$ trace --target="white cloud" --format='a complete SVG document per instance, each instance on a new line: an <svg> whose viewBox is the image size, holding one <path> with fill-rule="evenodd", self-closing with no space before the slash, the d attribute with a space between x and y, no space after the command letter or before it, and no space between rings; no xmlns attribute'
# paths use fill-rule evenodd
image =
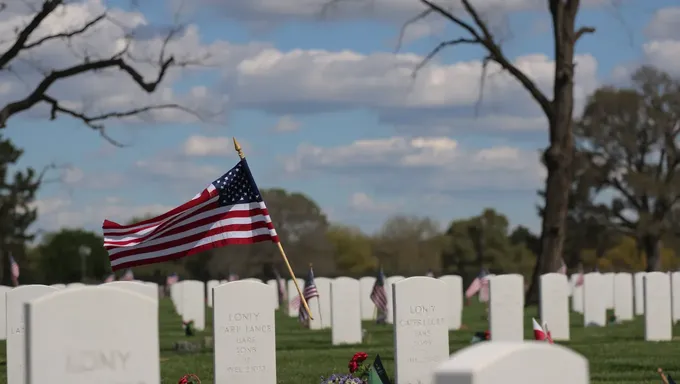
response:
<svg viewBox="0 0 680 384"><path fill-rule="evenodd" d="M680 6L673 7L669 7L656 10L652 19L649 23L645 31L646 35L651 38L660 40L667 39L680 39Z"/></svg>
<svg viewBox="0 0 680 384"><path fill-rule="evenodd" d="M289 132L296 131L300 128L301 124L290 115L281 116L274 127L274 131L279 132Z"/></svg>
<svg viewBox="0 0 680 384"><path fill-rule="evenodd" d="M416 0L290 0L286 1L272 0L200 0L196 3L222 8L224 17L233 18L238 20L263 21L274 23L296 20L312 20L316 21L361 19L378 20L401 23L423 11L425 7L422 3ZM487 16L491 13L503 13L524 10L545 9L545 0L473 0L472 2L480 13ZM449 0L435 1L446 8L451 8L454 12L463 10L459 1ZM585 0L583 6L599 5L603 0Z"/></svg>
<svg viewBox="0 0 680 384"><path fill-rule="evenodd" d="M138 217L148 214L160 214L175 208L171 206L167 206L160 204L135 205L116 197L109 197L90 203L77 202L68 197L51 197L38 200L34 203L38 210L38 221L34 224L35 228L44 231L54 231L64 227L83 228L100 232L102 223L106 219L121 223L125 223L134 217Z"/></svg>
<svg viewBox="0 0 680 384"><path fill-rule="evenodd" d="M414 69L424 58L414 54L375 53L366 55L350 51L333 52L321 50L295 50L284 52L274 49L266 49L240 63L235 70L225 74L233 84L233 102L243 106L262 109L274 113L308 113L349 109L368 108L378 112L381 120L393 122L402 120L401 116L408 115L420 125L427 124L427 118L458 117L472 114L478 104L482 63L478 60L445 64L433 62L418 72L416 79L412 77ZM481 112L485 114L531 117L541 115L539 108L529 95L514 78L492 65L486 80ZM531 78L547 94L551 93L554 69L554 62L541 53L516 58L515 64ZM589 55L576 56L577 67L575 93L577 113L582 107L586 98L598 85L596 74L597 64L595 58Z"/></svg>
<svg viewBox="0 0 680 384"><path fill-rule="evenodd" d="M658 40L645 43L643 46L643 50L646 60L653 65L673 75L680 76L680 69L677 64L680 60L680 40Z"/></svg>
<svg viewBox="0 0 680 384"><path fill-rule="evenodd" d="M393 202L379 202L375 200L370 196L362 192L358 192L351 195L349 201L349 208L355 211L366 213L387 213L396 211L400 206L401 204Z"/></svg>
<svg viewBox="0 0 680 384"><path fill-rule="evenodd" d="M338 176L353 180L359 180L375 188L397 192L416 191L420 194L482 188L497 189L519 189L533 190L539 186L545 175L545 171L539 160L539 151L521 149L508 146L498 146L483 148L465 148L455 140L444 137L423 137L411 138L398 136L384 139L359 140L344 146L325 148L304 144L299 146L295 155L284 159L284 168L288 174L313 177L321 174Z"/></svg>
<svg viewBox="0 0 680 384"><path fill-rule="evenodd" d="M192 157L223 156L231 155L234 153L233 148L233 142L231 138L225 137L212 137L196 135L197 136L191 136L183 143L183 154Z"/></svg>

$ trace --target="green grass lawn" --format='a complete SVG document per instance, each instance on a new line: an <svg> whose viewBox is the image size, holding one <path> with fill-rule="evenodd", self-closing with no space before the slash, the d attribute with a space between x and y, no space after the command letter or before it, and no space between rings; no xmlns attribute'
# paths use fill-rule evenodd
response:
<svg viewBox="0 0 680 384"><path fill-rule="evenodd" d="M655 343L643 341L643 318L638 318L630 323L602 328L583 328L581 316L572 313L571 341L563 344L586 356L590 363L591 383L642 383L647 382L662 383L655 370L660 366L680 378L680 342ZM366 342L360 346L331 347L330 330L310 331L301 328L296 319L277 313L277 372L278 382L287 384L318 383L320 376L326 376L334 372L346 373L348 361L357 350L367 352L370 360L379 352L389 374L393 373L393 335L391 326L377 326L370 322L363 322L368 335ZM211 336L212 311L208 309L206 313L207 331L190 338L183 335L180 317L175 313L169 298L160 301L160 331L162 384L175 384L183 374L195 373L204 384L212 384L213 372L212 352L208 350L200 353L182 353L174 351L174 342L188 340L199 343L204 336ZM450 333L450 349L452 353L469 345L473 332L486 330L486 322L483 317L484 309L481 305L475 305L464 309L463 323L470 329ZM525 338L533 338L530 317L537 317L535 308L525 310L526 319ZM0 358L4 361L5 347L2 341ZM0 382L6 383L5 371L1 370ZM674 333L680 335L680 327L676 327Z"/></svg>

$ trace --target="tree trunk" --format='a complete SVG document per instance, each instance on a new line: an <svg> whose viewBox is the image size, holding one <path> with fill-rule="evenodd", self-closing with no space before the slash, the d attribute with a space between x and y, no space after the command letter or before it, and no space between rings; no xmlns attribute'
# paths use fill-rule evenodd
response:
<svg viewBox="0 0 680 384"><path fill-rule="evenodd" d="M647 260L646 272L661 271L661 246L662 248L661 240L659 236L651 235L646 235L641 238L643 248L645 252Z"/></svg>
<svg viewBox="0 0 680 384"><path fill-rule="evenodd" d="M548 115L549 125L549 147L545 150L543 157L547 172L545 199L546 203L542 218L541 251L535 266L530 287L526 293L526 305L538 303L539 278L542 274L555 272L560 268L566 232L566 219L568 208L569 193L573 180L573 171L574 143L572 126L574 73L574 48L576 41L575 20L578 9L578 2L550 1L555 47L555 67L552 109Z"/></svg>

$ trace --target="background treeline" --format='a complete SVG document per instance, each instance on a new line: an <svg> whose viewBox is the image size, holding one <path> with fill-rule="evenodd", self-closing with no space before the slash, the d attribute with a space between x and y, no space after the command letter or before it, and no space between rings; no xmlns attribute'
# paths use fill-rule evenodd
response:
<svg viewBox="0 0 680 384"><path fill-rule="evenodd" d="M566 218L566 242L561 256L572 272L581 264L586 271L596 268L606 271L674 270L680 266L680 221L678 207L680 196L680 148L677 143L680 132L680 81L647 66L634 73L630 86L619 88L605 87L597 90L590 98L582 116L576 120L574 130L575 155L574 176ZM380 264L388 275L423 275L430 269L436 274L459 274L470 280L484 267L495 273L521 273L529 279L534 271L541 244L537 235L523 227L513 227L502 213L487 208L478 216L453 220L443 231L434 220L425 217L393 216L374 234L365 234L356 228L330 223L317 204L306 195L271 188L263 194L296 274L303 276L310 262L319 276L359 276L374 273ZM42 177L32 170L8 172L22 153L7 139L0 141L0 249L4 250L3 281L7 281L7 253L11 252L22 267L21 283L42 282L101 281L110 272L108 259L99 234L77 229L66 229L42 236L39 245L29 245L32 237L28 229L39 213L30 207ZM285 277L287 273L275 246L268 243L249 246L233 246L214 250L175 262L136 268L136 277L162 282L167 274L176 272L184 278L205 279L226 277L229 273L271 279L275 268ZM86 257L79 250L84 246L92 251ZM543 207L537 207L538 216L543 214Z"/></svg>

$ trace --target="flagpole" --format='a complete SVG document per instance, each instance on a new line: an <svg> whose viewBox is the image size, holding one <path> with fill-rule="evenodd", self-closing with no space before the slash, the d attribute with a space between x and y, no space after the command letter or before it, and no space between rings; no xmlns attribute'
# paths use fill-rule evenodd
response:
<svg viewBox="0 0 680 384"><path fill-rule="evenodd" d="M309 308L306 300L303 295L293 271L285 252L280 241L276 243L279 251L288 269L290 275L294 283L300 298L300 301L303 305L310 319L313 320L313 317ZM239 143L234 137L233 139L234 147L240 158L240 159L244 160L245 156Z"/></svg>

